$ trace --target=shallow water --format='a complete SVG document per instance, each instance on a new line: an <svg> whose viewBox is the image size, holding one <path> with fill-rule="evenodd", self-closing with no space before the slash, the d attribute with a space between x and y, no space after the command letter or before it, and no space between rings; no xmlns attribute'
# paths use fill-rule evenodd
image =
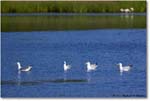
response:
<svg viewBox="0 0 150 101"><path fill-rule="evenodd" d="M98 30L84 30L78 31L74 30L70 31L45 31L23 32L1 32L2 46L2 62L1 66L2 76L2 97L146 97L146 29L102 29ZM116 64L121 62L125 65L132 64L133 66L129 72L125 72L121 75ZM20 61L23 67L29 65L33 67L31 71L26 73L18 73L16 62ZM93 63L98 63L98 67L97 70L89 73L86 72L85 63L86 61L90 61ZM63 63L64 59L67 63L72 65L72 68L66 73L63 72Z"/></svg>

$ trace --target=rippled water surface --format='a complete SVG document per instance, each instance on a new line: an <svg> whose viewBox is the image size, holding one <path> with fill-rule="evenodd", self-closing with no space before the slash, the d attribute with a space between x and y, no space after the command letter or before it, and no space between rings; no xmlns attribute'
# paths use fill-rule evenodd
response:
<svg viewBox="0 0 150 101"><path fill-rule="evenodd" d="M20 32L1 32L2 48L2 63L1 67L2 75L2 97L146 97L146 29L100 29L96 30L84 30L76 31L78 30L62 31L42 31ZM31 72L26 72L18 73L16 62L20 61L23 67L29 65L33 66ZM93 63L98 63L98 67L96 71L86 73L85 62L90 61ZM133 66L129 72L125 72L122 74L119 73L119 68L115 65L120 62L124 65L132 64ZM63 68L63 61L67 61L68 64L72 65L71 69L66 73L64 73Z"/></svg>

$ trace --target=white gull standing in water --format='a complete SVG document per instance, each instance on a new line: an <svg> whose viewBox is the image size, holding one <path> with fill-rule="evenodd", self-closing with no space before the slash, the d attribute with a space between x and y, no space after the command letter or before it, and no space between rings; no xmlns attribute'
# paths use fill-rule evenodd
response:
<svg viewBox="0 0 150 101"><path fill-rule="evenodd" d="M31 66L25 67L27 68L22 68L20 62L17 62L18 70L19 71L27 72L31 70L32 67Z"/></svg>
<svg viewBox="0 0 150 101"><path fill-rule="evenodd" d="M122 66L122 63L118 63L117 65L119 66L120 72L121 73L125 71L127 72L128 71L131 69L132 65L124 66Z"/></svg>
<svg viewBox="0 0 150 101"><path fill-rule="evenodd" d="M95 69L99 66L96 64L91 64L90 62L86 62L87 68L87 72L89 72L93 70L97 70Z"/></svg>
<svg viewBox="0 0 150 101"><path fill-rule="evenodd" d="M64 61L64 70L65 72L71 68L71 65L67 65L66 61Z"/></svg>

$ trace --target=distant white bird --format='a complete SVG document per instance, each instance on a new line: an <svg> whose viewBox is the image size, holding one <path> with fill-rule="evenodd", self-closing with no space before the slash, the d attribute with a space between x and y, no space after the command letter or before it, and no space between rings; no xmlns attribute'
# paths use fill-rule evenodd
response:
<svg viewBox="0 0 150 101"><path fill-rule="evenodd" d="M25 67L27 68L22 68L20 62L17 62L18 70L18 71L22 71L25 72L30 71L32 67L31 66Z"/></svg>
<svg viewBox="0 0 150 101"><path fill-rule="evenodd" d="M71 65L67 65L65 60L64 62L64 70L65 72L71 68Z"/></svg>
<svg viewBox="0 0 150 101"><path fill-rule="evenodd" d="M121 8L120 11L120 12L124 13L122 12L127 13L135 11L133 10L135 9L131 7L130 9L126 8L126 9Z"/></svg>
<svg viewBox="0 0 150 101"><path fill-rule="evenodd" d="M123 12L127 13L131 12L130 9L127 8L123 10L125 11Z"/></svg>
<svg viewBox="0 0 150 101"><path fill-rule="evenodd" d="M124 12L124 9L122 8L119 10L122 12Z"/></svg>
<svg viewBox="0 0 150 101"><path fill-rule="evenodd" d="M132 7L130 8L131 12L134 12L134 8Z"/></svg>
<svg viewBox="0 0 150 101"><path fill-rule="evenodd" d="M122 67L122 63L118 63L117 65L118 65L121 73L125 71L129 71L132 66L133 65L123 66Z"/></svg>
<svg viewBox="0 0 150 101"><path fill-rule="evenodd" d="M93 70L97 70L95 69L99 66L96 64L91 64L90 62L86 62L87 68L87 72L89 72Z"/></svg>

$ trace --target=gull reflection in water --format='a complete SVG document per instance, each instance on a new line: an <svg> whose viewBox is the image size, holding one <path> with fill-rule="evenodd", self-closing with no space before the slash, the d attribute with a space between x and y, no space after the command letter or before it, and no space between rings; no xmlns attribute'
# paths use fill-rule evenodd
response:
<svg viewBox="0 0 150 101"><path fill-rule="evenodd" d="M91 80L91 76L90 72L87 72L87 81L90 82Z"/></svg>
<svg viewBox="0 0 150 101"><path fill-rule="evenodd" d="M64 81L68 80L67 79L67 74L66 73L68 72L64 72Z"/></svg>
<svg viewBox="0 0 150 101"><path fill-rule="evenodd" d="M120 72L120 76L124 75L123 74L123 72Z"/></svg>
<svg viewBox="0 0 150 101"><path fill-rule="evenodd" d="M21 71L18 71L17 78L17 85L20 86L21 84Z"/></svg>
<svg viewBox="0 0 150 101"><path fill-rule="evenodd" d="M18 86L22 85L22 79L21 81L22 77L21 79L21 73L23 72L19 71L18 70L17 77L17 84ZM25 73L27 74L25 75L30 75L30 71L29 71Z"/></svg>

